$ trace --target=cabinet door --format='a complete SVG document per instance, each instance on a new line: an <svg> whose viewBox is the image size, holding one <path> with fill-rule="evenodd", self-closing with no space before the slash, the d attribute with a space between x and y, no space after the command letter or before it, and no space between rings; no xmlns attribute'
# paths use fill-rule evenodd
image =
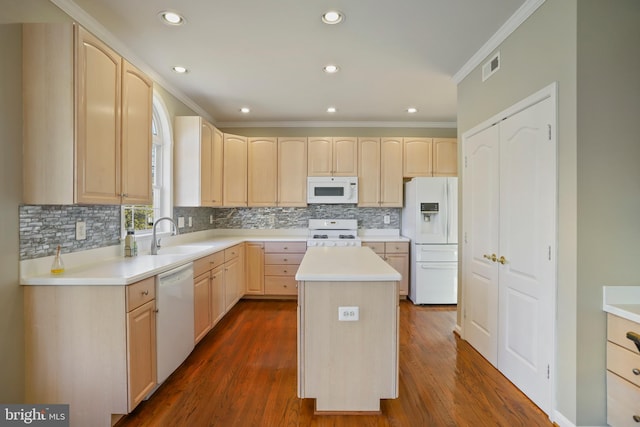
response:
<svg viewBox="0 0 640 427"><path fill-rule="evenodd" d="M155 386L157 381L156 360L156 323L155 300L152 300L132 311L127 314L127 331L128 365L129 374L128 379L129 399L128 403L129 411L133 410Z"/></svg>
<svg viewBox="0 0 640 427"><path fill-rule="evenodd" d="M310 137L308 140L308 176L331 176L333 169L333 151L332 138L325 137L327 138Z"/></svg>
<svg viewBox="0 0 640 427"><path fill-rule="evenodd" d="M333 139L333 176L357 176L358 170L358 147L357 138L353 137L338 137Z"/></svg>
<svg viewBox="0 0 640 427"><path fill-rule="evenodd" d="M239 258L235 258L224 264L224 277L225 299L225 311L229 311L238 300L238 286L241 276Z"/></svg>
<svg viewBox="0 0 640 427"><path fill-rule="evenodd" d="M293 207L302 207L307 206L307 138L303 137L301 138L278 138L278 206Z"/></svg>
<svg viewBox="0 0 640 427"><path fill-rule="evenodd" d="M152 204L151 160L152 138L151 128L152 122L152 107L153 83L151 79L123 59L122 68L122 156L121 160L122 170L122 204L138 204L143 205Z"/></svg>
<svg viewBox="0 0 640 427"><path fill-rule="evenodd" d="M196 344L205 336L212 326L211 307L212 296L211 295L211 286L210 275L208 272L199 276L194 279L194 339Z"/></svg>
<svg viewBox="0 0 640 427"><path fill-rule="evenodd" d="M456 138L435 138L433 141L433 176L458 176L458 147Z"/></svg>
<svg viewBox="0 0 640 427"><path fill-rule="evenodd" d="M403 207L403 142L402 138L383 138L381 141L380 181L380 206L387 207Z"/></svg>
<svg viewBox="0 0 640 427"><path fill-rule="evenodd" d="M223 203L223 149L224 151L223 133L216 128L210 125L212 129L211 172L210 176L211 180L211 206L221 207Z"/></svg>
<svg viewBox="0 0 640 427"><path fill-rule="evenodd" d="M358 143L358 206L363 207L378 207L380 200L380 187L381 183L380 166L380 138L359 138Z"/></svg>
<svg viewBox="0 0 640 427"><path fill-rule="evenodd" d="M224 134L224 141L223 156L224 160L223 171L224 176L223 181L223 206L233 207L240 206L247 206L247 138L242 136Z"/></svg>
<svg viewBox="0 0 640 427"><path fill-rule="evenodd" d="M432 157L432 151L433 142L432 138L404 138L403 141L404 148L403 161L403 177L416 177L433 176L432 166L433 162Z"/></svg>
<svg viewBox="0 0 640 427"><path fill-rule="evenodd" d="M212 326L216 325L218 322L224 315L226 311L225 296L225 289L224 266L221 265L211 270L210 276L211 284L211 308Z"/></svg>
<svg viewBox="0 0 640 427"><path fill-rule="evenodd" d="M277 138L248 138L248 206L256 207L265 206L276 206L277 202L278 172L278 147Z"/></svg>
<svg viewBox="0 0 640 427"><path fill-rule="evenodd" d="M264 244L261 242L252 242L246 244L246 294L251 295L264 295Z"/></svg>
<svg viewBox="0 0 640 427"><path fill-rule="evenodd" d="M213 148L213 128L210 124L203 120L202 120L200 136L200 201L202 206L213 206L212 185L212 170Z"/></svg>
<svg viewBox="0 0 640 427"><path fill-rule="evenodd" d="M388 264L402 275L402 278L399 283L399 295L404 296L408 295L409 287L409 283L408 279L409 273L409 257L408 253L386 254L385 259Z"/></svg>
<svg viewBox="0 0 640 427"><path fill-rule="evenodd" d="M76 201L80 203L101 204L119 204L121 200L121 117L120 113L121 103L121 57L99 40L85 30L77 27L76 98Z"/></svg>

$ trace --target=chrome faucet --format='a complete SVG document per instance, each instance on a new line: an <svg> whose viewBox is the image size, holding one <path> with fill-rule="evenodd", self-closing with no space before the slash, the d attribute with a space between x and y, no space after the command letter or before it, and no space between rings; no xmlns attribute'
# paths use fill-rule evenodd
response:
<svg viewBox="0 0 640 427"><path fill-rule="evenodd" d="M179 234L177 225L172 218L168 217L162 217L157 219L153 225L152 232L151 255L157 255L158 250L161 246L160 245L160 239L156 239L156 228L158 223L164 220L168 220L172 223L174 231L173 231L172 235L176 235Z"/></svg>

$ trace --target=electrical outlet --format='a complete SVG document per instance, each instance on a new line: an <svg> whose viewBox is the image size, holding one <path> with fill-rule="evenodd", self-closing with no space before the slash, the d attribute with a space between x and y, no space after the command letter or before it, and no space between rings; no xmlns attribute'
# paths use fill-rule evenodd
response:
<svg viewBox="0 0 640 427"><path fill-rule="evenodd" d="M178 217L178 228L184 228L185 224L185 220L184 217Z"/></svg>
<svg viewBox="0 0 640 427"><path fill-rule="evenodd" d="M77 223L76 221L76 240L86 240L86 222L82 221L78 221Z"/></svg>
<svg viewBox="0 0 640 427"><path fill-rule="evenodd" d="M359 306L342 306L338 308L339 313L338 314L338 321L359 321Z"/></svg>
<svg viewBox="0 0 640 427"><path fill-rule="evenodd" d="M213 216L214 215L210 215L209 220L210 224L213 224L214 221Z"/></svg>

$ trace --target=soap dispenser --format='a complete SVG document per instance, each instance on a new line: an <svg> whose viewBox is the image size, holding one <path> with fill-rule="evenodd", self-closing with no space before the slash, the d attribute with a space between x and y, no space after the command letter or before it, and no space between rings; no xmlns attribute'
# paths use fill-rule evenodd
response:
<svg viewBox="0 0 640 427"><path fill-rule="evenodd" d="M61 246L59 245L58 244L56 254L55 256L50 270L52 274L60 274L64 272L64 265L62 261L61 254Z"/></svg>

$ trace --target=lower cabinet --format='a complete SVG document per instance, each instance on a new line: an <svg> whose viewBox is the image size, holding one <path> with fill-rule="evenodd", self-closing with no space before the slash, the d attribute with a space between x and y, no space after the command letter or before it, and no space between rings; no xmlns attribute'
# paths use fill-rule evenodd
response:
<svg viewBox="0 0 640 427"><path fill-rule="evenodd" d="M224 271L225 305L225 310L227 311L231 309L244 294L244 243L242 244L236 245L224 251L225 256Z"/></svg>
<svg viewBox="0 0 640 427"><path fill-rule="evenodd" d="M156 345L155 278L151 277L127 286L74 285L70 286L24 286L25 326L26 403L68 403L73 425L92 426L111 426L116 416L131 412L137 405L156 385Z"/></svg>
<svg viewBox="0 0 640 427"><path fill-rule="evenodd" d="M264 295L264 242L248 242L245 247L246 255L246 284L245 295Z"/></svg>
<svg viewBox="0 0 640 427"><path fill-rule="evenodd" d="M295 275L306 251L306 242L265 242L264 257L264 294L274 296L297 296L298 292Z"/></svg>
<svg viewBox="0 0 640 427"><path fill-rule="evenodd" d="M640 324L631 321L608 313L607 318L607 337L606 362L607 370L606 374L607 390L607 423L612 427L625 426L634 426L640 424L640 373L638 369L640 365L640 351L635 342L640 340Z"/></svg>
<svg viewBox="0 0 640 427"><path fill-rule="evenodd" d="M409 287L409 246L408 242L362 242L363 246L368 246L388 263L392 267L402 275L402 279L399 283L399 295L405 297L408 295Z"/></svg>

